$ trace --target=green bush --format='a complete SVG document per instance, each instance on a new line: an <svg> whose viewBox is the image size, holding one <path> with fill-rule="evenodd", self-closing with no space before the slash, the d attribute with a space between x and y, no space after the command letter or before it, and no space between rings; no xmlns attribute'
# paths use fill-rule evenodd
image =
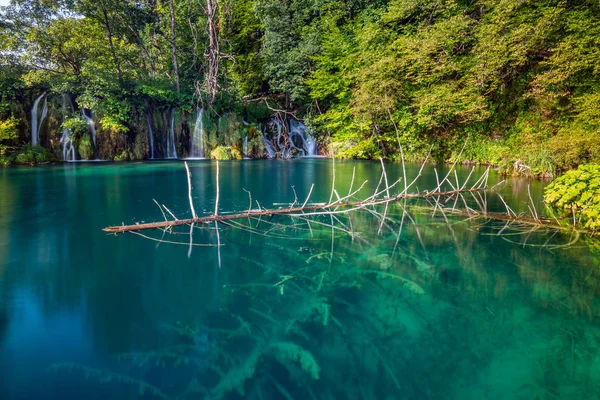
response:
<svg viewBox="0 0 600 400"><path fill-rule="evenodd" d="M211 157L212 159L221 160L230 160L234 159L231 149L224 146L218 146L211 151Z"/></svg>
<svg viewBox="0 0 600 400"><path fill-rule="evenodd" d="M17 138L18 130L17 132L18 121L13 115L7 119L0 122L0 142L7 140L12 140Z"/></svg>
<svg viewBox="0 0 600 400"><path fill-rule="evenodd" d="M82 117L77 115L75 116L69 116L65 117L65 121L61 124L61 128L65 128L70 130L70 131L75 133L82 134L88 132L89 126L87 121Z"/></svg>
<svg viewBox="0 0 600 400"><path fill-rule="evenodd" d="M600 165L595 164L581 165L577 170L569 171L552 182L545 190L544 200L548 204L563 216L573 219L585 228L593 230L600 228Z"/></svg>
<svg viewBox="0 0 600 400"><path fill-rule="evenodd" d="M15 156L14 161L19 164L32 164L48 162L52 161L56 161L56 157L47 150L41 146L33 146L28 144L21 147Z"/></svg>
<svg viewBox="0 0 600 400"><path fill-rule="evenodd" d="M18 134L17 125L18 127L18 121L13 115L7 119L0 121L0 165L6 165L10 164L10 160L9 156L4 153L8 153L11 147L5 143L13 140L17 138Z"/></svg>
<svg viewBox="0 0 600 400"><path fill-rule="evenodd" d="M568 169L573 167L581 163L592 162L600 162L600 135L591 131L576 128L564 129L550 140L550 148L554 159L559 168Z"/></svg>
<svg viewBox="0 0 600 400"><path fill-rule="evenodd" d="M243 159L243 155L241 150L237 148L233 147L231 149L231 153L232 159L238 160L242 160Z"/></svg>
<svg viewBox="0 0 600 400"><path fill-rule="evenodd" d="M7 155L0 155L0 166L6 167L7 166L8 166L14 162L13 158Z"/></svg>

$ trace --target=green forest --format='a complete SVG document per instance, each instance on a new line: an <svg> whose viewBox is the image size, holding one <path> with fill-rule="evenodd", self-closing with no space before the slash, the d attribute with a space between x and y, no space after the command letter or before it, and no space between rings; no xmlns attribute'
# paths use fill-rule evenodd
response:
<svg viewBox="0 0 600 400"><path fill-rule="evenodd" d="M548 177L585 163L600 162L600 5L597 1L471 0L344 0L13 0L0 10L0 150L3 164L75 159L133 160L201 155L214 158L283 157L299 154L298 138L291 134L297 122L316 139L319 154L345 158L399 160L401 142L406 160L422 160L430 154L436 161L454 161L463 149L462 158L473 163L490 164L507 173L517 172Z"/></svg>

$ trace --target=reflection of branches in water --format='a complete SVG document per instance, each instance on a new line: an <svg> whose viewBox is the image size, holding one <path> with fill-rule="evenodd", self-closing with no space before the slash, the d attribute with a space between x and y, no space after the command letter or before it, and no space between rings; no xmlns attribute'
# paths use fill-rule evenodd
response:
<svg viewBox="0 0 600 400"><path fill-rule="evenodd" d="M348 194L341 198L333 182L328 202L309 203L315 184L304 201L297 198L277 209L252 208L252 196L249 192L249 208L233 215L218 211L218 200L212 216L196 218L191 204L192 220L178 220L166 207L158 205L165 222L158 226L162 235L191 235L210 227L220 250L222 234L234 232L267 240L277 258L242 257L237 267L246 271L243 279L224 269L231 279L222 288L225 300L217 317L197 327L172 327L173 345L160 350L120 357L124 361L147 367L152 359L163 368L188 368L178 385L157 386L157 392L180 398L192 398L197 394L211 398L317 398L346 398L352 392L360 398L383 398L390 395L411 398L446 398L458 381L488 366L510 340L529 340L518 338L518 326L541 328L563 346L573 343L573 336L525 318L516 326L512 306L498 306L511 297L510 278L487 266L513 262L536 307L568 308L574 316L582 314L591 319L598 316L598 307L588 289L600 287L600 273L578 273L573 285L564 285L564 277L540 268L539 257L529 257L529 252L543 250L550 256L579 239L581 233L554 218L542 218L530 196L530 216L516 213L497 192L487 190L489 169L468 189L473 170L462 184L452 166L441 181L436 171L436 189L409 194L408 189L415 186L423 168L412 182L407 182L404 169L404 187L395 196L391 192L402 180L389 183L383 162L381 177L374 193L361 200L356 198L367 182L354 189L355 169ZM553 380L533 377L519 388L524 393L553 397L561 393L558 387L584 387L574 377L554 374L571 361L548 350L531 350L535 358L546 353L553 364L540 360L540 365ZM592 362L598 354L591 332L580 347L569 354ZM498 195L507 212L495 213L488 211L489 197ZM517 246L509 246L509 255L495 254L498 238ZM489 240L491 250L482 255L473 250L477 240ZM178 230L177 225L190 226L190 233ZM152 374L146 369L143 375L152 382ZM299 243L300 249L291 248L289 243ZM127 231L117 226L112 232ZM131 232L142 235L132 225ZM439 251L452 245L454 250ZM453 345L458 351L447 351ZM276 241L286 241L282 247Z"/></svg>
<svg viewBox="0 0 600 400"><path fill-rule="evenodd" d="M463 217L462 221L479 220L506 240L517 243L507 236L519 234L521 238L517 244L552 249L576 243L581 233L588 233L576 229L557 219L553 214L551 218L541 217L528 189L530 216L516 213L494 188L488 188L490 167L469 187L474 167L463 182L459 181L455 162L441 180L435 169L437 187L433 189L409 194L408 189L415 186L421 175L426 162L421 167L417 175L410 183L406 181L406 169L403 162L403 177L390 184L383 160L381 160L382 172L374 194L361 200L356 198L366 185L366 181L353 191L356 169L354 169L348 194L341 198L335 186L335 160L333 166L332 185L328 201L323 203L308 203L314 187L314 182L302 206L293 185L294 200L288 204L279 204L279 208L265 209L258 205L258 209L252 209L252 194L244 188L249 197L249 208L242 212L219 212L219 167L217 162L216 186L217 194L214 213L208 216L197 217L192 200L191 173L186 165L191 219L178 219L166 206L156 203L165 221L160 222L110 227L104 229L108 232L119 233L130 232L161 243L188 245L188 259L194 245L193 234L196 229L204 229L213 224L216 243L204 244L217 247L218 264L221 265L221 226L267 237L296 239L300 230L307 229L311 231L314 224L330 228L331 254L334 250L336 232L343 233L367 244L369 236L355 231L350 215L367 211L379 222L376 235L381 235L383 230L396 231L395 251L406 219L414 226L418 226L413 215L416 209L415 202L425 200L418 206L420 212L430 213L433 218L439 213L450 228L450 234L456 240L448 215ZM488 191L497 196L506 209L506 213L488 212ZM548 232L564 232L565 230L575 235L566 243L550 243L553 237L547 238ZM180 242L164 239L166 235L189 235L189 240ZM160 238L138 233L148 229L156 229L163 233ZM538 232L546 236L545 242L537 243L530 240ZM404 189L393 196L390 192L404 179ZM189 232L175 231L178 226L189 225ZM299 223L281 220L282 218L305 222L307 228L301 227ZM419 229L416 228L417 237L423 248L425 247ZM392 216L396 209L401 209L401 217ZM499 229L495 228L497 223L505 224ZM167 218L165 211L172 216L172 221Z"/></svg>
<svg viewBox="0 0 600 400"><path fill-rule="evenodd" d="M240 259L236 269L222 269L229 277L223 289L221 311L194 327L183 325L170 328L171 345L145 353L123 355L120 361L140 367L140 378L171 398L347 398L352 392L359 398L407 397L412 398L446 398L456 390L457 383L469 377L472 386L480 383L478 373L488 368L502 368L504 359L519 359L530 353L531 371L514 381L515 394L553 398L579 390L598 391L573 374L558 374L578 362L590 366L599 354L592 331L581 333L577 320L568 321L568 334L532 311L521 320L515 320L520 303L512 302L511 280L499 272L501 260L515 260L516 272L531 289L530 296L538 305L567 303L574 314L597 315L599 309L584 296L587 292L569 283L555 271L539 268L540 259L530 255L540 250L531 246L504 246L505 255L493 243L505 243L497 236L522 234L518 225L506 227L495 221L464 222L462 214L447 213L446 218L430 219L431 209L417 205L393 206L384 214L383 205L337 216L336 227L369 240L342 240L338 229L333 254L330 249L331 221L327 214L315 216L312 231L292 220L264 221L262 230L256 228L256 220L238 220L222 227L222 233L238 232L242 237L279 227L257 242L269 248L264 257L249 255ZM531 346L534 330L554 339L546 348ZM158 381L151 367L177 372L179 379ZM600 273L577 274L578 286L599 278ZM475 238L491 242L485 255L477 252ZM379 229L382 219L385 223L379 235L366 235ZM536 231L529 236L530 241L542 235ZM290 242L285 238L293 234L298 241ZM248 224L243 231L238 224Z"/></svg>

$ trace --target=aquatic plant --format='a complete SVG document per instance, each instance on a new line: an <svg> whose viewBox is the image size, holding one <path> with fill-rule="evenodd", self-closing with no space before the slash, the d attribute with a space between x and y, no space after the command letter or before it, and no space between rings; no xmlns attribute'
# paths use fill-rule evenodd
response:
<svg viewBox="0 0 600 400"><path fill-rule="evenodd" d="M278 342L271 344L269 350L284 366L288 362L298 362L302 370L309 374L314 379L319 379L319 366L311 353L295 343L289 342Z"/></svg>
<svg viewBox="0 0 600 400"><path fill-rule="evenodd" d="M95 379L105 384L114 383L137 386L139 396L143 396L146 392L158 398L169 400L171 398L158 388L145 381L128 376L100 369L93 368L71 363L66 363L64 364L57 364L50 367L49 371L54 373L65 372L73 373L77 372L82 374L87 379Z"/></svg>

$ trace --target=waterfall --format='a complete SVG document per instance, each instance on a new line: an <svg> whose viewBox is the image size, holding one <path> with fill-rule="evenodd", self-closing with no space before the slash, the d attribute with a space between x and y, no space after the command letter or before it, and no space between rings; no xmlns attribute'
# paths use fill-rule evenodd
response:
<svg viewBox="0 0 600 400"><path fill-rule="evenodd" d="M203 118L204 108L199 108L193 131L190 152L190 157L197 158L203 158L205 157L203 141L204 132L203 129Z"/></svg>
<svg viewBox="0 0 600 400"><path fill-rule="evenodd" d="M82 115L88 123L91 137L96 155L96 160L97 158L96 132L93 112L92 110L88 110L89 112L89 116L86 112L86 109L82 107L81 112Z"/></svg>
<svg viewBox="0 0 600 400"><path fill-rule="evenodd" d="M298 121L294 120L289 120L289 138L291 143L293 147L305 154L302 155L310 157L316 155L317 148L317 143L314 137L310 135L308 127L302 123ZM302 149L297 148L293 143L294 137L300 137Z"/></svg>
<svg viewBox="0 0 600 400"><path fill-rule="evenodd" d="M295 149L297 155L309 157L317 156L317 143L315 138L310 135L308 127L297 120L291 119L286 122L285 128L287 129L288 139L286 142L283 132L284 125L279 119L273 119L268 125L276 128L276 135L272 141L269 140L267 134L268 128L263 131L263 137L269 159L275 157L278 151L281 153L281 157L286 159L292 157L292 149Z"/></svg>
<svg viewBox="0 0 600 400"><path fill-rule="evenodd" d="M62 147L62 153L64 161L76 161L75 154L75 149L73 145L73 141L71 137L71 133L69 129L63 127L63 132L60 140Z"/></svg>
<svg viewBox="0 0 600 400"><path fill-rule="evenodd" d="M248 159L251 157L248 157L248 134L246 134L243 141L243 155L244 159Z"/></svg>
<svg viewBox="0 0 600 400"><path fill-rule="evenodd" d="M175 134L174 130L175 110L173 107L170 111L170 120L167 127L167 153L166 158L177 158L177 155L175 145Z"/></svg>
<svg viewBox="0 0 600 400"><path fill-rule="evenodd" d="M270 141L267 136L268 127L266 125L263 129L263 136L262 134L263 141L265 148L266 153L267 151L267 156L270 160L276 157L276 150L275 150L273 142Z"/></svg>
<svg viewBox="0 0 600 400"><path fill-rule="evenodd" d="M73 143L70 130L67 128L63 128L62 134L60 140L62 148L63 161L76 161L75 150ZM74 109L67 94L63 94L63 122L65 121L68 113L68 109Z"/></svg>
<svg viewBox="0 0 600 400"><path fill-rule="evenodd" d="M88 123L91 137L94 147L96 147L96 133L93 111L89 110L89 116L87 113L85 108L81 108L81 113L84 118Z"/></svg>
<svg viewBox="0 0 600 400"><path fill-rule="evenodd" d="M47 93L44 93L35 99L32 110L31 137L33 146L39 145L39 136L41 128L43 122L46 117L48 111L47 102L47 98L44 98ZM41 112L41 114L38 121L38 112L39 104L43 97L44 101Z"/></svg>
<svg viewBox="0 0 600 400"><path fill-rule="evenodd" d="M243 140L243 153L242 151L243 157L244 159L248 159L252 158L248 156L248 140L249 130L247 130ZM249 126L249 124L247 121L243 120L242 121L245 126Z"/></svg>
<svg viewBox="0 0 600 400"><path fill-rule="evenodd" d="M282 123L278 120L272 120L275 125L277 129L277 135L276 142L280 151L281 151L282 158L287 159L291 156L289 148L286 148L285 144L281 144L281 140L283 137L282 133L283 127Z"/></svg>
<svg viewBox="0 0 600 400"><path fill-rule="evenodd" d="M154 150L154 140L152 128L152 122L150 116L150 114L148 110L146 110L146 118L148 126L148 137L150 152L150 159L154 159L155 155Z"/></svg>

